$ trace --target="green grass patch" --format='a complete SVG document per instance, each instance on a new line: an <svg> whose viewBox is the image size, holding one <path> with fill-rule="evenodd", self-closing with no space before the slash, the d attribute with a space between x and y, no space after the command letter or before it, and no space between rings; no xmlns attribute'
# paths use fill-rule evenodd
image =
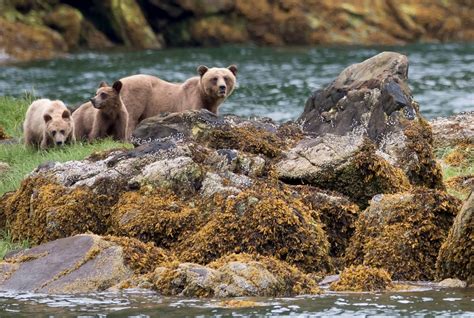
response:
<svg viewBox="0 0 474 318"><path fill-rule="evenodd" d="M39 165L46 162L63 162L73 160L82 160L92 153L117 148L132 148L131 144L114 141L110 139L104 139L92 143L80 142L60 148L53 148L46 150L36 150L21 143L5 144L0 144L0 161L7 163L10 167L7 173L0 175L0 196L5 192L17 189L21 181L32 171ZM22 138L22 125L26 111L33 98L28 96L24 98L18 99L7 97L0 97L0 125L9 136L18 139Z"/></svg>
<svg viewBox="0 0 474 318"><path fill-rule="evenodd" d="M30 243L26 240L24 240L19 242L15 242L12 238L10 232L6 230L2 230L1 232L0 230L0 259L3 259L8 252L15 250L20 250L25 249L30 247Z"/></svg>

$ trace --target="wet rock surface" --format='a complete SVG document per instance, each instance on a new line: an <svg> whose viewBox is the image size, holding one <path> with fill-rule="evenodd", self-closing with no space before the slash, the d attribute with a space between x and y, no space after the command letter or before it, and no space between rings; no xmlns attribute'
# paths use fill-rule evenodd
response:
<svg viewBox="0 0 474 318"><path fill-rule="evenodd" d="M456 217L452 227L447 238L440 249L436 266L437 268L437 273L440 278L457 278L466 281L470 285L474 285L474 196L472 192L469 197Z"/></svg>
<svg viewBox="0 0 474 318"><path fill-rule="evenodd" d="M434 119L430 121L432 127L433 133L434 145L437 147L445 147L454 146L458 144L474 144L474 112L466 112L447 117Z"/></svg>
<svg viewBox="0 0 474 318"><path fill-rule="evenodd" d="M128 274L113 278L115 288L136 287L152 288L163 294L193 297L295 295L318 292L316 279L354 265L382 268L396 279L414 280L435 279L436 259L460 206L460 201L444 192L432 151L430 126L421 118L410 94L406 89L406 72L392 72L407 67L405 57L390 52L356 65L343 72L344 85L354 85L347 94L357 96L363 91L375 98L359 99L353 104L345 104L345 109L364 110L356 124L351 130L330 131L329 126L319 131L320 117L315 117L304 122L278 124L264 117L252 120L231 116L217 116L207 111L192 111L176 114L162 114L143 121L133 133L134 149L114 149L79 161L43 163L25 179L17 191L6 194L0 198L0 224L9 230L14 240L28 239L32 244L42 244L90 231L124 252L118 257ZM388 82L397 82L406 104L396 104L394 90L387 92L384 101L377 100L377 90ZM465 274L465 263L449 267L449 278ZM373 115L393 105L402 108L390 110L394 120L389 124L384 116ZM2 265L3 281L17 266L9 262ZM415 117L410 119L403 112L403 107L413 107ZM112 284L105 284L90 289L111 288ZM462 261L468 243L462 242ZM370 80L370 64L377 79ZM351 77L355 74L362 85L355 84ZM368 131L378 131L373 137Z"/></svg>
<svg viewBox="0 0 474 318"><path fill-rule="evenodd" d="M57 240L23 251L18 252L6 257L1 264L3 276L0 280L0 289L44 293L79 293L105 290L134 275L134 269L128 265L126 259L130 254L126 255L121 245L95 235L88 234L70 237ZM144 252L140 257L147 257ZM127 242L131 239L122 239ZM138 245L143 244L138 241Z"/></svg>

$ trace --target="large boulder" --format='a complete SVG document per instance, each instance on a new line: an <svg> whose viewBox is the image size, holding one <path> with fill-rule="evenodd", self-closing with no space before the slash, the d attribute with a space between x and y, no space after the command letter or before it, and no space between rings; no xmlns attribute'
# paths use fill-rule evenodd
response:
<svg viewBox="0 0 474 318"><path fill-rule="evenodd" d="M408 87L408 60L406 56L392 52L383 52L360 63L349 66L327 87L313 93L306 103L304 111L298 120L302 125L304 130L315 136L316 140L308 145L302 144L300 148L311 149L317 143L324 143L323 139L328 139L326 148L330 148L334 143L338 149L347 148L345 153L353 157L358 151L342 139L332 136L354 136L355 140L368 139L375 147L377 155L387 160L390 165L403 171L413 185L443 189L441 171L434 158L432 148L432 135L430 126L422 117ZM281 167L280 177L295 179L295 176L285 174L286 167ZM313 155L303 154L311 163L318 162L318 158ZM309 176L300 174L301 179L311 178L311 171ZM302 152L296 149L292 152ZM319 151L318 146L314 151Z"/></svg>
<svg viewBox="0 0 474 318"><path fill-rule="evenodd" d="M440 249L436 266L437 272L439 278L450 278L455 277L467 281L469 285L474 285L474 194L471 192L470 196L464 204L463 207L455 219L452 227L447 238Z"/></svg>
<svg viewBox="0 0 474 318"><path fill-rule="evenodd" d="M103 238L95 235L88 234L74 236L57 240L26 250L7 255L4 261L0 263L0 289L21 292L54 293L81 293L102 291L114 286L135 275L151 270L149 266L154 266L171 259L167 254L157 248L132 239L124 238L107 237Z"/></svg>
<svg viewBox="0 0 474 318"><path fill-rule="evenodd" d="M56 30L59 30L67 44L69 50L76 48L79 44L82 26L84 18L81 12L77 9L68 5L62 4L55 7L54 10L49 13L44 17L44 21L47 25Z"/></svg>
<svg viewBox="0 0 474 318"><path fill-rule="evenodd" d="M345 260L347 266L361 264L373 267L383 268L389 272L394 280L435 280L435 268L437 256L442 244L446 238L459 208L459 200L441 191L422 188L417 188L411 191L394 194L377 195L372 199L368 208L361 213L356 223L356 230L346 251Z"/></svg>

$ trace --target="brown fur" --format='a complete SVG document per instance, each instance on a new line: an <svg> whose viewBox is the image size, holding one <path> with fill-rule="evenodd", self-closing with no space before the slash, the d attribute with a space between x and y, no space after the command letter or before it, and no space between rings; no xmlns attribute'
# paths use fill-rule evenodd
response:
<svg viewBox="0 0 474 318"><path fill-rule="evenodd" d="M74 127L74 123L71 117L70 111L66 107L63 102L58 100L52 101L48 99L41 99L33 102L28 109L25 117L25 121L23 126L24 130L24 138L25 144L43 149L55 146L62 146L66 143L75 142Z"/></svg>
<svg viewBox="0 0 474 318"><path fill-rule="evenodd" d="M202 65L197 68L199 76L193 77L187 80L183 83L170 83L153 76L147 75L137 75L126 77L120 80L123 84L121 96L129 114L128 131L128 136L132 136L130 135L141 120L154 116L162 112L179 112L187 110L207 109L213 113L217 113L218 108L233 91L236 83L237 66L232 65L227 68L208 68Z"/></svg>
<svg viewBox="0 0 474 318"><path fill-rule="evenodd" d="M82 105L74 112L72 116L75 124L76 139L87 139L90 141L100 138L104 138L110 136L117 140L125 141L129 139L128 130L128 113L120 96L122 85L122 81L116 81L111 88L105 82L101 82L95 96L89 102Z"/></svg>

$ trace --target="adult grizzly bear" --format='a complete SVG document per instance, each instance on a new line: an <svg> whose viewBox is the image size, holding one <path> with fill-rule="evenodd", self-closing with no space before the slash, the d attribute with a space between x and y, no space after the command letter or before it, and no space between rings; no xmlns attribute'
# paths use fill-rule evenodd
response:
<svg viewBox="0 0 474 318"><path fill-rule="evenodd" d="M75 126L75 133L76 139L86 139L90 141L100 138L104 138L110 136L116 140L126 141L130 138L127 134L128 130L128 112L122 101L120 94L122 83L121 81L115 81L111 87L105 82L100 83L95 95L89 102L82 105L72 114Z"/></svg>
<svg viewBox="0 0 474 318"><path fill-rule="evenodd" d="M129 118L128 127L129 131L128 135L129 137L139 122L146 118L154 116L162 112L181 112L187 110L191 110L206 109L217 114L218 108L233 91L236 84L237 67L233 64L227 68L209 68L202 65L197 68L198 76L190 78L183 83L171 83L150 75L136 75L123 78L120 80L123 84L121 95L123 101L129 113Z"/></svg>
<svg viewBox="0 0 474 318"><path fill-rule="evenodd" d="M62 101L56 100L52 101L48 99L40 99L33 102L28 108L23 126L24 130L24 138L25 144L43 149L53 146L62 146L68 142L75 142L74 127L74 123L71 118L71 114Z"/></svg>

